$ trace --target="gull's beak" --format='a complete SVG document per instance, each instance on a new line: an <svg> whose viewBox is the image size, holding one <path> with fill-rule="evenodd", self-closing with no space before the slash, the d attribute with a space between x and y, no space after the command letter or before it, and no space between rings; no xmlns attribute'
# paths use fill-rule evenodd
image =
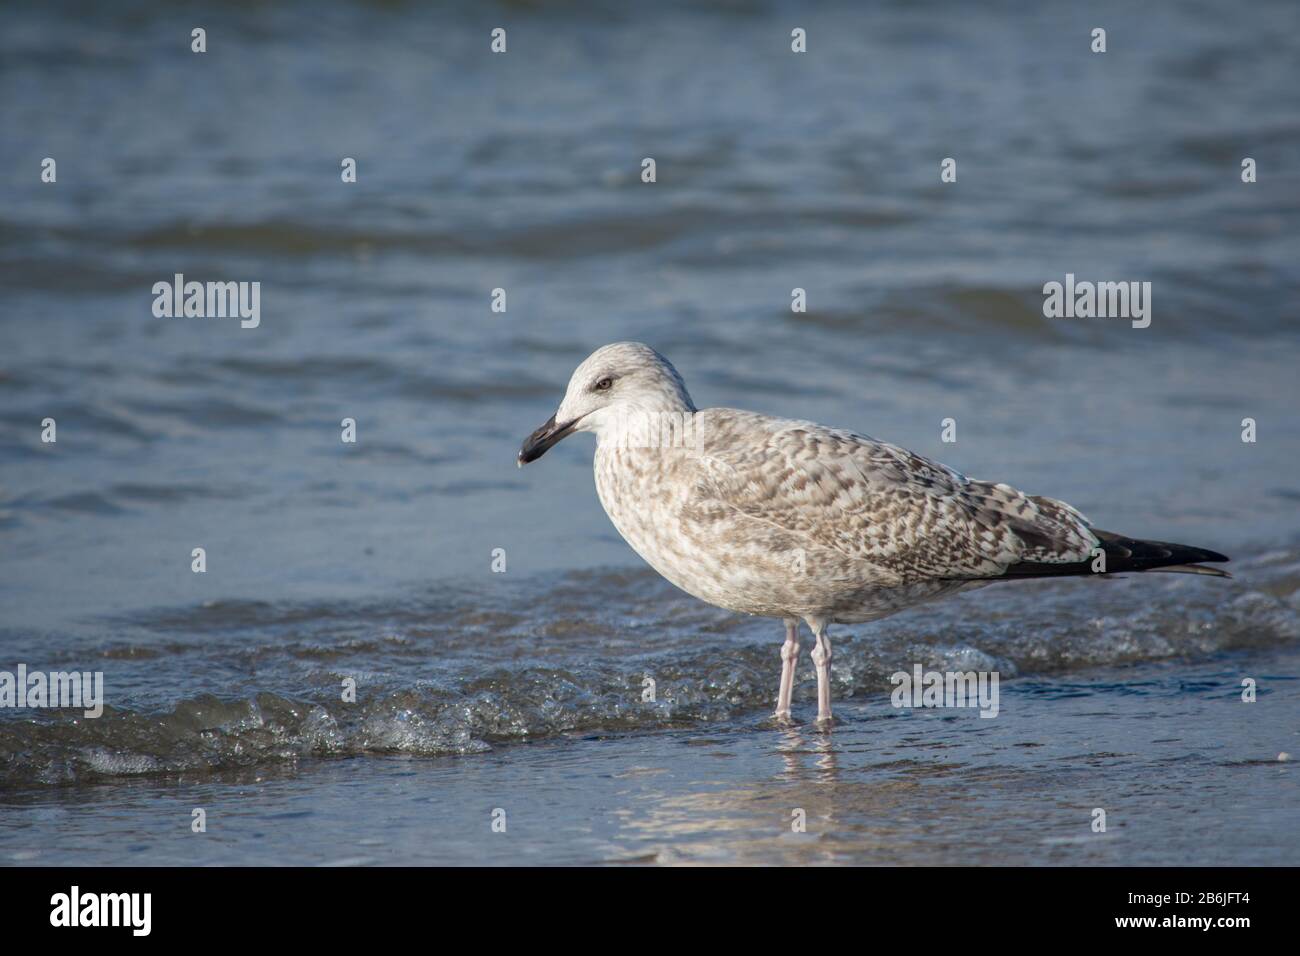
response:
<svg viewBox="0 0 1300 956"><path fill-rule="evenodd" d="M517 465L520 467L539 458L554 445L573 432L576 420L561 425L557 425L556 418L553 414L550 419L525 439L518 454Z"/></svg>

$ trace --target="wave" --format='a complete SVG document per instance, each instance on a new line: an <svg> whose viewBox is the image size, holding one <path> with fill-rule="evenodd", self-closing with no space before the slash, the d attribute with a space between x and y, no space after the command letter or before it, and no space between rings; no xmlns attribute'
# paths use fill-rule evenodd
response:
<svg viewBox="0 0 1300 956"><path fill-rule="evenodd" d="M212 675L208 687L237 686L240 693L193 692L168 706L108 706L97 720L70 711L8 712L0 722L0 787L72 784L109 777L222 771L317 758L397 753L427 755L480 753L503 743L575 734L629 733L708 724L759 714L771 706L781 634L778 623L729 615L684 597L648 572L589 572L472 594L447 587L393 601L298 603L230 601L123 616L112 623L138 636L101 648L102 667L135 667L133 681L196 685L198 673ZM1099 684L1066 679L1079 671L1163 661L1206 660L1300 641L1300 552L1284 549L1238 563L1234 582L1152 576L1077 582L1029 582L992 588L872 625L835 628L834 696L849 711L851 699L888 697L891 673L912 668L997 671L1003 680L1024 679L1029 691L1061 696L1095 693ZM1240 692L1238 672L1228 667L1221 683L1180 687L1182 693L1229 696ZM796 700L810 707L813 668L804 656ZM340 688L348 676L357 682L356 703L344 703Z"/></svg>

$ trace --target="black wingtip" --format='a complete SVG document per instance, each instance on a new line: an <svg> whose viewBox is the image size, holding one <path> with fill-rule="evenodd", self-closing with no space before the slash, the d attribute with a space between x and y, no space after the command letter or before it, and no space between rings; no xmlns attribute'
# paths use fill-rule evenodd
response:
<svg viewBox="0 0 1300 956"><path fill-rule="evenodd" d="M1021 562L1008 567L1002 577L1006 579L1037 577L1099 574L1109 575L1134 572L1161 571L1231 577L1228 573L1217 569L1199 566L1204 562L1229 562L1230 558L1218 552L1202 548L1172 543L1135 539L1098 529L1092 529L1100 543L1105 555L1104 571L1095 570L1093 558L1067 563Z"/></svg>
<svg viewBox="0 0 1300 956"><path fill-rule="evenodd" d="M1199 564L1205 562L1229 562L1229 557L1213 550L1181 544L1149 540L1135 539L1105 531L1094 529L1094 533L1100 541L1105 552L1108 571L1135 571L1156 570L1161 568Z"/></svg>

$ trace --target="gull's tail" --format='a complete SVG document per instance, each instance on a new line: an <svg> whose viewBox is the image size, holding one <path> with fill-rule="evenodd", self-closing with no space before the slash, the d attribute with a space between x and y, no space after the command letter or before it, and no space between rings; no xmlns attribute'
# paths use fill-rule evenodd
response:
<svg viewBox="0 0 1300 956"><path fill-rule="evenodd" d="M1211 550L1179 544L1134 539L1102 530L1092 529L1104 552L1104 571L1094 569L1095 558L1091 557L1079 562L1052 563L1044 562L1022 562L1009 566L1002 577L1008 579L1051 576L1155 571L1231 577L1227 572L1219 569L1202 566L1199 562L1226 562L1230 560L1227 556Z"/></svg>

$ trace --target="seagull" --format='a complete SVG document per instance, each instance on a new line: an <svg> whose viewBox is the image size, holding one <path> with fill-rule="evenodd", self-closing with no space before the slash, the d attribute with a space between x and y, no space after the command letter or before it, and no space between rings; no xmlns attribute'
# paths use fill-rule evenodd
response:
<svg viewBox="0 0 1300 956"><path fill-rule="evenodd" d="M612 523L632 549L673 585L704 601L735 612L782 619L786 628L775 718L789 721L795 669L799 658L799 621L805 621L816 640L811 653L818 681L818 725L832 721L830 624L871 622L927 601L996 582L1046 577L1151 571L1230 576L1198 563L1229 561L1223 554L1197 547L1136 539L1098 529L1073 507L1055 499L1025 494L1006 484L976 480L913 452L851 431L729 408L696 409L680 374L665 357L644 343L620 342L597 349L575 369L556 413L524 440L516 462L521 468L576 431L595 433L594 475L598 497Z"/></svg>

